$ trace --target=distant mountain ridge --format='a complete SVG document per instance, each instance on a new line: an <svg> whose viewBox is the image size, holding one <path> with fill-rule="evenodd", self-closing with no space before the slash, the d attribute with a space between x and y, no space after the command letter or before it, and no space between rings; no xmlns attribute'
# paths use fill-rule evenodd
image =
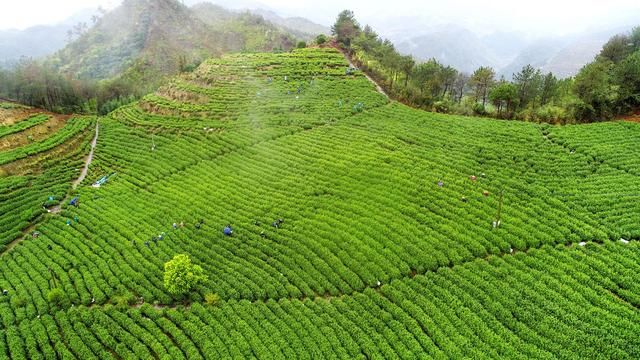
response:
<svg viewBox="0 0 640 360"><path fill-rule="evenodd" d="M289 49L295 45L295 38L282 30L256 16L231 13L219 7L207 7L206 11L201 8L192 9L175 0L124 0L122 5L109 12L84 34L51 57L49 61L63 72L73 74L81 78L96 79L104 79L113 77L133 69L139 75L149 78L176 73L187 64L196 63L208 57L219 55L223 53L248 50L253 51L271 51L275 49Z"/></svg>
<svg viewBox="0 0 640 360"><path fill-rule="evenodd" d="M61 23L52 25L39 25L20 30L11 29L7 30L0 30L0 68L4 67L8 67L23 57L39 58L49 55L62 48L67 44L68 40L67 32L72 29L75 24L81 22L89 22L91 17L95 11L92 9L87 9L76 14Z"/></svg>
<svg viewBox="0 0 640 360"><path fill-rule="evenodd" d="M329 27L317 24L309 20L302 17L282 17L272 11L259 9L248 10L254 14L261 16L266 20L282 27L297 36L309 40L320 34L324 34L326 35L331 34L331 30Z"/></svg>
<svg viewBox="0 0 640 360"><path fill-rule="evenodd" d="M397 48L401 53L410 54L417 58L417 60L427 60L433 58L446 65L450 65L459 70L465 72L471 72L481 66L495 66L500 63L500 58L487 47L480 38L472 32L464 28L453 25L438 27L425 34L404 41L397 44Z"/></svg>
<svg viewBox="0 0 640 360"><path fill-rule="evenodd" d="M464 28L456 25L443 25L427 29L422 35L397 40L397 48L400 52L413 55L417 60L427 60L433 58L446 65L450 65L463 72L471 73L480 66L489 66L494 68L498 75L509 79L524 66L529 64L543 72L551 72L561 78L573 76L585 65L591 62L611 36L630 30L625 27L615 27L610 29L588 32L582 34L532 40L518 33L495 33L483 36L479 36Z"/></svg>
<svg viewBox="0 0 640 360"><path fill-rule="evenodd" d="M252 10L231 10L208 2L196 1L187 1L191 8L184 6L181 1L149 0L125 0L122 5L109 13L106 21L102 19L96 26L99 30L90 29L83 35L70 43L67 33L78 23L82 22L92 25L91 17L97 13L95 9L84 10L64 21L54 25L40 25L21 30L0 30L0 68L9 67L23 57L36 58L44 58L57 52L55 64L66 71L72 72L81 69L83 77L101 78L115 74L127 66L119 67L117 58L135 58L137 54L132 43L132 36L126 37L121 36L123 32L158 33L157 29L145 29L143 24L117 20L115 17L143 19L142 8L149 9L149 15L167 22L167 27L173 30L164 34L165 38L181 37L203 40L201 44L192 44L194 48L200 48L206 53L212 55L227 51L239 51L245 49L239 44L256 43L248 39L249 35L262 39L269 36L274 36L272 43L276 44L278 35L291 36L290 43L285 44L280 41L280 45L293 45L295 38L309 41L321 33L330 34L329 28L299 17L285 18L270 10L265 10L259 2L240 2L224 4L256 8ZM176 12L174 18L161 16L163 7L168 10ZM272 50L269 46L261 47L257 46L250 50ZM211 32L211 38L207 39L201 30L207 28L204 32ZM245 33L251 28L258 30L264 33ZM175 22L178 18L185 21L184 26ZM258 16L264 18L268 23L259 22ZM109 50L96 48L103 45L108 46ZM90 46L90 41L95 41L98 46ZM88 51L96 51L95 55L89 55ZM102 36L96 36L96 32L102 32ZM181 49L191 53L190 49ZM228 27L234 28L229 33ZM117 54L114 59L112 52ZM116 42L123 42L120 46Z"/></svg>

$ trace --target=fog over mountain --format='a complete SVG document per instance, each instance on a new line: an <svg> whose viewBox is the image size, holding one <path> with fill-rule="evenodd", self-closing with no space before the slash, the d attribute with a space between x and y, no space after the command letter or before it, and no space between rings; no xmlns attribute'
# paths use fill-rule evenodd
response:
<svg viewBox="0 0 640 360"><path fill-rule="evenodd" d="M414 55L419 61L434 58L443 63L470 72L482 65L494 67L498 74L508 77L524 65L530 64L545 71L551 71L562 77L571 76L593 57L610 36L628 30L640 22L640 1L614 0L606 2L590 0L582 1L572 0L560 2L548 0L541 0L524 9L521 3L502 0L482 4L472 0L430 1L398 0L392 4L357 0L349 1L328 0L321 2L302 0L208 0L230 10L249 10L303 38L310 38L310 34L328 31L338 12L345 8L353 10L362 25L369 24L382 36L391 40L401 52ZM25 27L25 19L16 20L7 14L43 2L38 0L25 0L8 5L9 10L0 15L0 62L14 61L21 56L39 57L47 55L64 46L66 33L73 23L68 21L56 25L38 26L22 30L6 30L12 27ZM66 3L65 11L77 2L77 13L89 6L112 8L120 4L119 0L73 0ZM184 0L185 5L192 6L205 0ZM43 24L41 16L34 16L34 25ZM60 16L47 7L54 19ZM45 11L45 5L38 7Z"/></svg>
<svg viewBox="0 0 640 360"><path fill-rule="evenodd" d="M94 9L84 9L57 24L45 25L37 25L21 30L12 29L0 30L0 68L10 66L22 57L30 57L39 58L51 54L65 46L68 41L68 37L67 32L73 28L77 23L86 22L90 22L90 18L97 11Z"/></svg>

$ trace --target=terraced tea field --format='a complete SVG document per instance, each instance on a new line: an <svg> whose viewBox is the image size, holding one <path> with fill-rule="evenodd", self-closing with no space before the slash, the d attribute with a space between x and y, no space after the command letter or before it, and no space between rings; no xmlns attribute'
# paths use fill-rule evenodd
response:
<svg viewBox="0 0 640 360"><path fill-rule="evenodd" d="M148 359L287 358L630 358L640 358L640 180L640 124L621 122L565 127L439 115L415 110L388 100L361 73L347 74L348 63L337 50L305 49L283 54L240 54L211 60L140 101L98 120L100 132L88 175L76 190L71 188L88 153L96 119L72 118L49 136L0 152L1 240L6 247L0 260L0 317L0 356L8 358ZM188 297L172 296L163 286L164 264L176 254L187 254L209 277ZM44 120L36 115L0 128L0 134L21 134ZM47 298L53 287L64 289L64 299L54 304ZM47 213L41 205L54 206L64 198L60 212ZM217 294L221 300L213 306L204 301L208 294ZM222 233L226 225L233 227L233 237ZM107 175L101 186L90 186Z"/></svg>

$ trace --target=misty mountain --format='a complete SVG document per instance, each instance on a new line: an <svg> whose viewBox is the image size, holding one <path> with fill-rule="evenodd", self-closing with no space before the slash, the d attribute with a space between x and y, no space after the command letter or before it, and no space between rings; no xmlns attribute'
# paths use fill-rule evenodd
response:
<svg viewBox="0 0 640 360"><path fill-rule="evenodd" d="M626 27L616 27L612 29L592 31L577 35L573 35L536 41L523 50L513 62L500 70L499 74L503 75L509 80L514 72L518 72L525 65L530 64L534 67L539 69L544 73L551 72L558 77L563 78L573 76L585 65L593 61L595 57L601 50L603 45L614 35L626 32L630 29Z"/></svg>
<svg viewBox="0 0 640 360"><path fill-rule="evenodd" d="M472 72L480 66L490 66L494 67L501 63L500 58L474 33L466 29L453 25L449 25L436 28L431 32L399 43L396 46L399 52L406 54L410 54L422 61L434 58L443 64L452 66L457 69L464 72Z"/></svg>
<svg viewBox="0 0 640 360"><path fill-rule="evenodd" d="M617 27L605 30L592 31L576 35L570 35L532 40L522 34L501 32L480 36L464 28L454 25L429 28L421 35L399 42L396 47L400 52L413 55L419 60L434 58L443 64L452 66L463 72L472 72L480 66L492 66L499 75L509 79L524 66L528 64L545 72L551 72L561 78L575 75L583 66L592 61L611 36L630 30L625 27Z"/></svg>
<svg viewBox="0 0 640 360"><path fill-rule="evenodd" d="M544 70L549 61L565 47L570 45L566 39L546 39L535 41L525 48L507 65L498 69L497 74L499 76L504 76L507 80L511 79L513 74L519 72L524 66L529 65L537 69ZM582 65L578 66L576 65L575 72L579 70ZM568 62L576 64L576 61L567 59Z"/></svg>
<svg viewBox="0 0 640 360"><path fill-rule="evenodd" d="M67 32L72 29L75 24L82 22L89 22L91 17L96 11L89 9L78 13L64 21L58 24L33 26L23 30L0 30L0 67L6 67L17 61L22 57L40 58L51 54L64 47L68 41Z"/></svg>
<svg viewBox="0 0 640 360"><path fill-rule="evenodd" d="M247 11L255 15L261 16L266 20L281 27L285 30L300 38L308 40L320 34L331 34L331 29L327 26L318 24L299 16L289 17L284 17L279 15L277 10L269 6L257 1L247 0L189 0L185 3L193 6L193 8L202 9L207 6L212 5L220 9L226 9L230 13L236 13Z"/></svg>
<svg viewBox="0 0 640 360"><path fill-rule="evenodd" d="M263 17L264 19L282 27L286 30L301 38L306 38L309 40L320 34L324 34L326 35L331 34L331 29L327 26L320 25L301 17L289 17L287 18L279 16L276 12L262 9L254 9L249 12Z"/></svg>
<svg viewBox="0 0 640 360"><path fill-rule="evenodd" d="M288 33L299 39L306 40L311 40L319 34L330 34L330 28L312 22L306 19L298 17L287 18L283 17L272 11L263 9L230 10L219 5L208 2L202 2L191 6L197 17L209 25L218 29L223 29L231 21L243 16L247 16L260 17L266 21L280 28L283 32Z"/></svg>
<svg viewBox="0 0 640 360"><path fill-rule="evenodd" d="M154 79L159 76L173 74L186 64L198 62L206 58L224 53L248 50L255 51L268 51L291 48L295 43L295 38L260 17L248 14L236 14L215 6L192 9L175 0L125 0L122 5L109 12L98 21L95 26L50 58L50 63L54 64L63 72L70 73L82 78L97 79L111 78L126 72L135 74L134 78Z"/></svg>

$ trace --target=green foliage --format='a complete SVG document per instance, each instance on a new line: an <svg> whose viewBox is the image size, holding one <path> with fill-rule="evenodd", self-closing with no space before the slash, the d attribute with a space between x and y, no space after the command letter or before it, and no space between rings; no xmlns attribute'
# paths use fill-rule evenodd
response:
<svg viewBox="0 0 640 360"><path fill-rule="evenodd" d="M503 111L506 111L508 117L513 108L518 102L518 90L515 84L507 82L501 82L496 86L491 89L489 94L489 98L491 102L498 110L498 114L501 115Z"/></svg>
<svg viewBox="0 0 640 360"><path fill-rule="evenodd" d="M441 100L435 102L433 107L435 112L442 113L450 113L454 105L453 104L450 100Z"/></svg>
<svg viewBox="0 0 640 360"><path fill-rule="evenodd" d="M94 119L89 117L78 117L70 120L67 123L61 130L51 136L39 141L31 143L26 146L8 150L0 153L0 165L41 153L58 146L86 130L90 124L94 123Z"/></svg>
<svg viewBox="0 0 640 360"><path fill-rule="evenodd" d="M206 305L211 306L217 306L220 301L220 297L218 294L212 293L209 293L205 294L205 301Z"/></svg>
<svg viewBox="0 0 640 360"><path fill-rule="evenodd" d="M634 43L628 35L624 34L620 34L612 37L603 47L599 55L599 60L604 62L609 61L614 63L618 63L627 57L633 50Z"/></svg>
<svg viewBox="0 0 640 360"><path fill-rule="evenodd" d="M164 286L170 294L177 295L183 295L188 293L195 286L207 280L207 276L199 265L193 264L188 256L183 254L179 254L174 256L172 260L168 261L164 266Z"/></svg>
<svg viewBox="0 0 640 360"><path fill-rule="evenodd" d="M55 307L60 308L66 306L67 302L66 296L63 290L59 288L54 288L50 290L49 290L47 294L47 299L50 304Z"/></svg>
<svg viewBox="0 0 640 360"><path fill-rule="evenodd" d="M303 49L307 47L307 45L305 41L299 41L296 46L297 49Z"/></svg>
<svg viewBox="0 0 640 360"><path fill-rule="evenodd" d="M326 35L322 34L321 34L316 37L315 41L317 45L322 45L326 43L327 42L327 38Z"/></svg>
<svg viewBox="0 0 640 360"><path fill-rule="evenodd" d="M41 114L37 114L29 117L13 125L5 126L0 125L0 138L12 134L21 132L35 126L44 123L51 118L47 115ZM7 109L12 109L11 107Z"/></svg>
<svg viewBox="0 0 640 360"><path fill-rule="evenodd" d="M569 115L564 107L557 106L551 105L546 105L537 109L535 115L534 119L543 122L559 124L565 123L566 121L570 120Z"/></svg>
<svg viewBox="0 0 640 360"><path fill-rule="evenodd" d="M471 76L459 72L432 59L417 63L410 57L400 55L390 41L380 38L371 27L367 26L361 31L352 11L344 11L339 17L333 29L345 28L342 43L357 64L383 87L391 97L416 107L466 115L494 116L500 118L515 118L531 121L560 121L564 122L605 120L636 109L639 105L637 78L637 55L633 54L640 49L640 28L636 28L628 35L614 36L604 47L596 62L585 67L576 77L560 81L551 72L545 75L530 65L525 66L513 76L512 83L502 79L496 82L494 69L480 66ZM450 100L453 106L442 106ZM485 106L489 100L494 108ZM473 102L481 103L482 110L477 106ZM517 92L514 98L512 85Z"/></svg>
<svg viewBox="0 0 640 360"><path fill-rule="evenodd" d="M10 98L27 105L61 113L84 113L92 111L88 100L92 95L92 84L66 76L58 72L53 66L30 59L23 59L10 71L0 71L0 97Z"/></svg>
<svg viewBox="0 0 640 360"><path fill-rule="evenodd" d="M517 104L521 109L525 108L534 100L539 96L539 93L543 79L541 72L530 65L525 65L521 71L513 76L518 98Z"/></svg>
<svg viewBox="0 0 640 360"><path fill-rule="evenodd" d="M336 38L339 43L348 48L351 46L351 42L359 35L361 31L358 23L353 12L349 10L344 10L339 14L335 24L332 27L332 33Z"/></svg>
<svg viewBox="0 0 640 360"><path fill-rule="evenodd" d="M581 71L576 77L573 90L578 98L582 101L582 105L576 108L578 118L592 120L603 120L611 118L615 113L614 107L618 99L619 85L612 82L611 72L613 68L613 63L605 61L598 61L587 65Z"/></svg>
<svg viewBox="0 0 640 360"><path fill-rule="evenodd" d="M9 289L1 304L0 352L8 358L123 358L127 359L296 358L300 353L316 358L411 358L419 354L435 358L639 358L640 252L640 204L633 194L640 192L639 125L625 122L564 126L483 119L429 113L394 102L379 94L360 71L345 75L348 63L335 48L308 48L285 53L235 54L207 60L195 71L173 79L157 91L100 118L100 135L87 181L71 192L70 185L82 165L91 136L73 137L48 150L4 165L26 169L24 174L0 178L0 234L28 229L34 223L41 236L24 240L0 257L0 289ZM179 303L163 282L165 260L180 253L181 274L201 278L188 306ZM38 212L49 194L61 199L68 193L81 198L81 207L63 206L61 212L26 221L18 215ZM65 293L69 305L55 308L47 300L48 270L56 274L57 287ZM471 97L447 96L454 111L486 110ZM99 189L87 185L113 171L118 173ZM537 116L558 115L551 100ZM232 238L222 234L227 223L234 229ZM402 90L402 70L395 81ZM81 221L65 223L77 215ZM351 112L360 103L363 111ZM501 226L491 225L499 217Z"/></svg>
<svg viewBox="0 0 640 360"><path fill-rule="evenodd" d="M640 106L640 50L638 50L623 60L615 67L613 76L614 82L620 86L619 90L618 103L622 107L621 112L638 109Z"/></svg>
<svg viewBox="0 0 640 360"><path fill-rule="evenodd" d="M488 113L484 105L480 103L473 103L472 108L472 110L475 115L482 116L486 116Z"/></svg>
<svg viewBox="0 0 640 360"><path fill-rule="evenodd" d="M488 67L480 67L473 73L470 79L470 83L474 90L474 94L476 102L481 101L482 105L483 111L487 102L489 92L495 81L495 72L492 68Z"/></svg>

